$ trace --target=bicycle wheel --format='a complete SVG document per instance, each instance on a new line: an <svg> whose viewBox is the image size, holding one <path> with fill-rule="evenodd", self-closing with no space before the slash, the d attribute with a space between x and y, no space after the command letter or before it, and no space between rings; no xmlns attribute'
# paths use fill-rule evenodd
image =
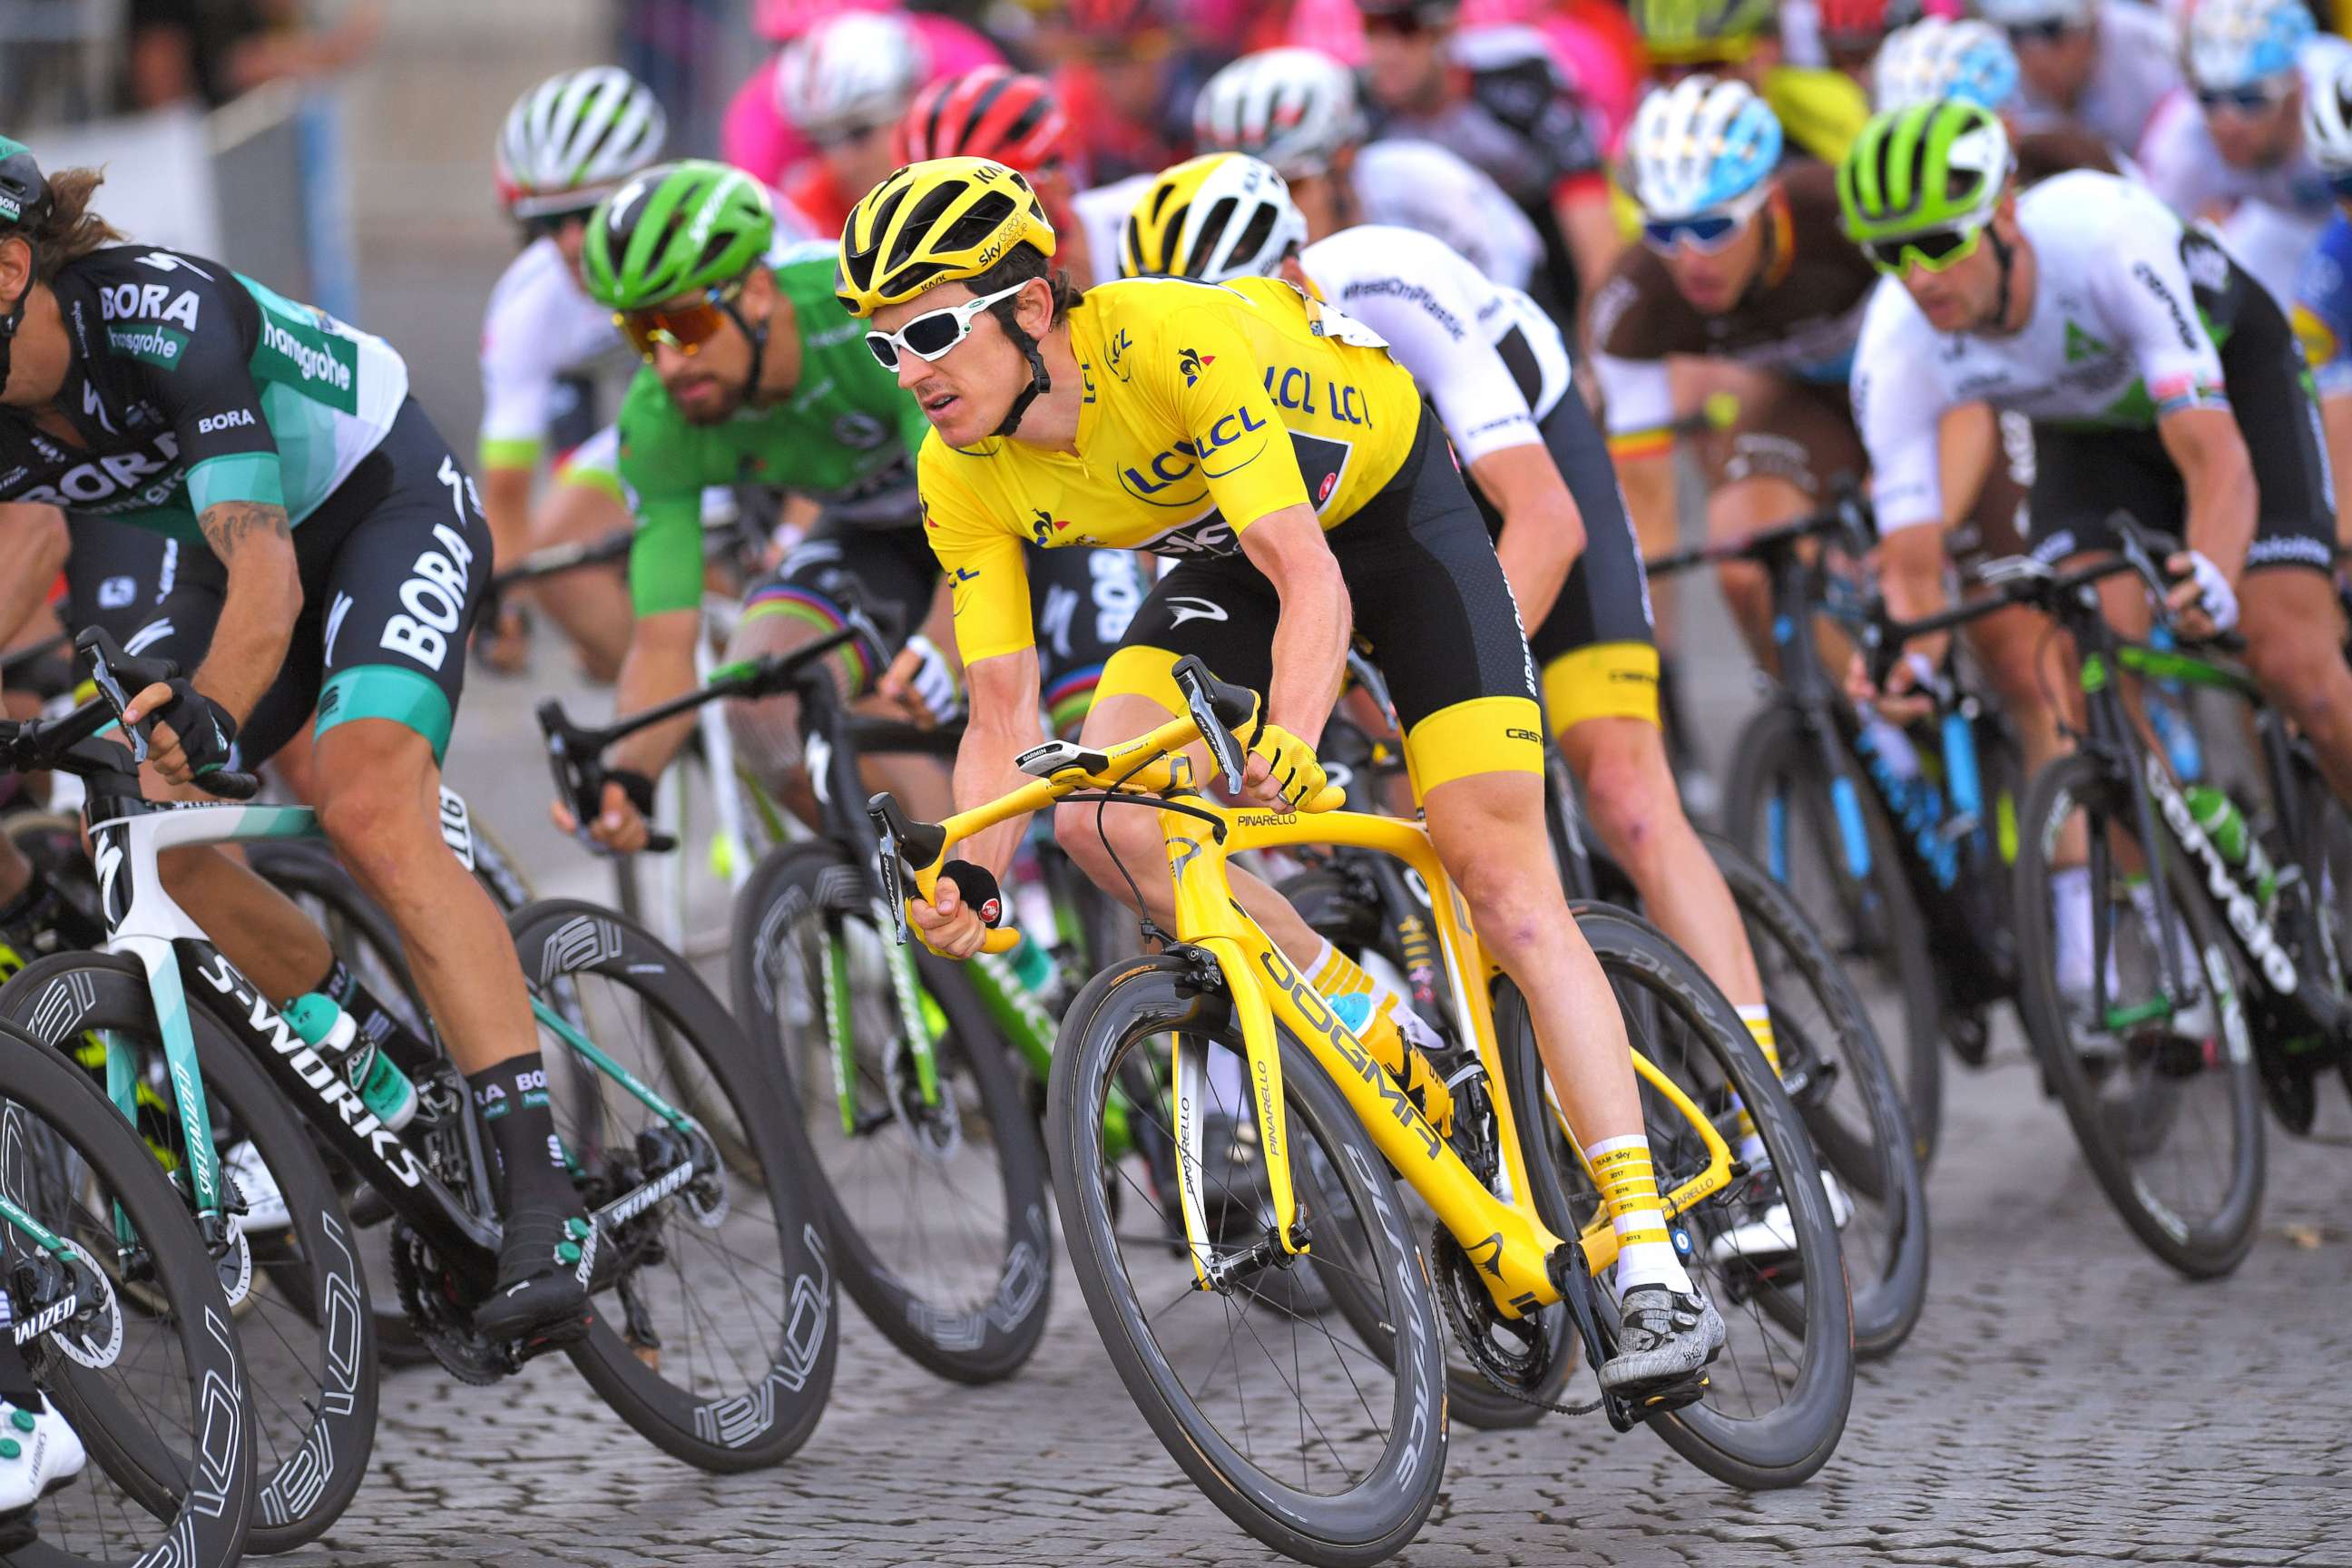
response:
<svg viewBox="0 0 2352 1568"><path fill-rule="evenodd" d="M415 988L398 935L389 918L365 896L324 846L261 843L247 847L248 865L320 925L334 952L384 1006L397 1010L403 1024L419 1039L433 1038L428 1012ZM422 1365L435 1359L403 1309L392 1270L392 1213L339 1163L331 1159L331 1174L353 1219L362 1268L370 1283L378 1355L387 1367Z"/></svg>
<svg viewBox="0 0 2352 1568"><path fill-rule="evenodd" d="M226 1297L184 1202L139 1137L76 1067L13 1028L0 1029L0 1197L70 1246L75 1261L63 1265L28 1232L0 1217L0 1289L8 1295L15 1324L37 1323L53 1309L63 1316L20 1347L36 1385L84 1444L89 1461L80 1477L26 1512L0 1519L0 1563L14 1568L68 1568L79 1564L173 1563L181 1568L228 1568L244 1551L253 1514L254 1451L245 1366ZM16 1357L19 1346L0 1342L0 1357Z"/></svg>
<svg viewBox="0 0 2352 1568"><path fill-rule="evenodd" d="M1797 1107L1824 1169L1837 1178L1853 1210L1838 1230L1851 1289L1856 1355L1866 1361L1888 1354L1909 1336L1924 1306L1929 1262L1929 1233L1923 1180L1901 1095L1867 1014L1845 973L1790 894L1746 855L1718 835L1701 834L1737 904L1759 970L1778 1045L1780 1083ZM1633 908L1632 886L1615 867L1600 861L1603 896ZM1767 1300L1793 1304L1802 1300L1801 1289Z"/></svg>
<svg viewBox="0 0 2352 1568"><path fill-rule="evenodd" d="M1535 1400L1556 1401L1577 1363L1576 1338L1562 1307L1543 1313L1543 1341L1551 1352L1527 1397L1517 1397L1491 1381L1471 1358L1457 1324L1446 1357L1449 1415L1475 1429L1505 1429L1534 1425L1546 1412ZM1401 977L1406 965L1378 910L1366 907L1345 876L1314 868L1285 879L1280 889L1310 926L1360 963L1387 964L1393 977ZM1386 1351L1391 1338L1376 1294L1361 1286L1366 1271L1359 1259L1357 1267L1331 1270L1328 1287L1333 1302L1366 1342ZM1398 1189L1416 1236L1433 1236L1436 1215L1408 1187ZM1477 1147L1496 1147L1491 1103L1474 1110L1465 1098L1457 1103L1457 1114L1482 1114L1486 1124L1470 1141ZM1497 1346L1513 1357L1524 1352L1522 1343ZM1508 1177L1497 1172L1496 1191L1508 1192Z"/></svg>
<svg viewBox="0 0 2352 1568"><path fill-rule="evenodd" d="M1855 773L1829 777L1819 746L1796 708L1776 702L1751 717L1734 746L1736 763L1727 795L1723 834L1784 885L1843 964L1881 1039L1896 1042L1888 1062L1898 1070L1918 1162L1924 1167L1931 1159L1940 1132L1942 1026L1938 982L1922 917L1905 876L1894 838L1873 793ZM1857 851L1863 876L1850 871Z"/></svg>
<svg viewBox="0 0 2352 1568"><path fill-rule="evenodd" d="M745 890L731 963L736 1007L763 1059L778 1063L824 1177L815 1193L844 1287L882 1334L917 1363L954 1381L983 1384L1011 1375L1033 1354L1051 1303L1053 1243L1046 1215L1045 1161L1035 1125L1001 1032L961 965L920 953L919 1016L906 1020L885 966L885 943L893 940L864 868L838 844L814 842L782 847L764 859ZM928 1097L903 1044L909 1024L932 1037L938 1090Z"/></svg>
<svg viewBox="0 0 2352 1568"><path fill-rule="evenodd" d="M1645 921L1610 906L1578 903L1577 922L1613 986L1633 1046L1701 1110L1727 1142L1737 1141L1735 1094L1748 1110L1781 1181L1797 1247L1794 1261L1759 1270L1711 1244L1744 1216L1739 1183L1668 1218L1688 1231L1693 1246L1685 1266L1723 1314L1728 1332L1702 1402L1648 1420L1664 1442L1707 1474L1749 1490L1800 1485L1824 1464L1843 1434L1854 1384L1852 1321L1838 1237L1803 1122L1728 1004L1690 960ZM1505 1062L1538 1211L1555 1232L1571 1238L1602 1212L1551 1093L1531 1031L1497 1019L1498 1037L1517 1043ZM1708 1163L1705 1144L1691 1122L1646 1080L1639 1092L1661 1193L1668 1195Z"/></svg>
<svg viewBox="0 0 2352 1568"><path fill-rule="evenodd" d="M1403 1548L1420 1529L1442 1482L1446 1445L1443 1343L1429 1275L1385 1164L1340 1096L1305 1051L1286 1039L1281 1062L1299 1220L1310 1234L1307 1258L1291 1260L1255 1221L1266 1202L1257 1163L1220 1160L1204 1163L1200 1188L1223 1287L1201 1290L1181 1230L1171 1241L1162 1200L1141 1160L1106 1145L1107 1113L1115 1102L1180 1148L1167 1097L1113 1100L1139 1076L1167 1085L1173 1029L1198 1060L1209 1040L1241 1048L1223 994L1202 985L1181 956L1121 963L1091 981L1068 1010L1055 1049L1047 1124L1057 1207L1086 1303L1125 1386L1164 1447L1214 1505L1258 1541L1301 1562L1326 1565L1374 1564ZM1287 1272L1312 1266L1328 1276L1350 1258L1370 1260L1364 1284L1409 1352L1402 1372L1348 1326L1287 1310L1288 1291L1267 1289ZM1202 1065L1209 1115L1234 1117Z"/></svg>
<svg viewBox="0 0 2352 1568"><path fill-rule="evenodd" d="M620 1069L671 1107L694 1106L695 1127L683 1131L586 1061L549 1085L557 1131L581 1171L585 1196L596 1205L683 1166L694 1174L605 1233L593 1287L595 1321L586 1340L568 1352L589 1383L625 1421L663 1450L707 1470L730 1473L776 1465L795 1451L814 1429L830 1393L837 1349L833 1267L813 1194L814 1161L762 1062L719 1002L685 963L636 926L586 902L551 900L517 912L511 922L526 975L541 994L567 981L591 1042ZM576 1049L542 1018L539 1043L550 1061ZM741 1151L741 1164L720 1156L721 1142Z"/></svg>
<svg viewBox="0 0 2352 1568"><path fill-rule="evenodd" d="M2310 900L2322 952L2305 963L2327 985L2330 995L2346 995L2347 967L2352 967L2352 818L2308 756L2298 754L2295 763L2295 784L2303 805L2302 841L2294 849ZM2337 1070L2348 1093L2352 1091L2352 1052L2338 1041Z"/></svg>
<svg viewBox="0 0 2352 1568"><path fill-rule="evenodd" d="M244 1348L257 1479L250 1550L267 1554L288 1551L319 1538L341 1516L364 1478L375 1433L378 1385L373 1315L357 1308L371 1300L356 1237L310 1131L258 1065L205 1008L219 993L195 980L189 1007L216 1155L249 1209L238 1221L244 1245L216 1258ZM140 1077L168 1085L168 1068L145 970L128 956L70 952L37 960L0 993L0 1017L24 1027L46 1044L65 1050L86 1031L106 1031L131 1048ZM142 1116L139 1130L157 1162L176 1173L188 1154L177 1117Z"/></svg>
<svg viewBox="0 0 2352 1568"><path fill-rule="evenodd" d="M2055 1089L2093 1173L2128 1227L2156 1256L2191 1279L2226 1275L2243 1259L2254 1238L2264 1180L2262 1100L2235 948L2217 921L2200 882L2173 842L2141 844L2128 785L2106 764L2079 753L2046 766L2029 791L2014 883L2021 962L2021 1011L2051 1086ZM2108 1016L2096 1021L2085 1016L2090 998L2062 993L2050 882L2060 835L2078 820L2086 832L2092 902L2104 907L2111 933ZM2178 1009L2165 1004L2162 951L2130 883L2143 866L2161 871L2180 926L2175 944L2203 1000Z"/></svg>

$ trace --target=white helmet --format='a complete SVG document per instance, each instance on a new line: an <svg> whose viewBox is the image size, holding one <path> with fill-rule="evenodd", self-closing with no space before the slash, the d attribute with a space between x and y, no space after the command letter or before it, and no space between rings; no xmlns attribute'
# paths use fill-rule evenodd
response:
<svg viewBox="0 0 2352 1568"><path fill-rule="evenodd" d="M1649 218L1680 218L1707 213L1728 205L1760 186L1777 166L1782 148L1782 128L1770 108L1743 82L1695 74L1667 87L1654 89L1642 100L1625 140L1623 158L1627 188Z"/></svg>
<svg viewBox="0 0 2352 1568"><path fill-rule="evenodd" d="M2006 108L2019 90L2020 72L2016 56L2005 35L1984 21L1929 17L1900 29L1885 39L1874 67L1874 108L1882 112L1943 98L1961 100L1998 112Z"/></svg>
<svg viewBox="0 0 2352 1568"><path fill-rule="evenodd" d="M817 142L895 123L907 109L928 71L928 54L919 33L903 15L849 11L824 18L780 51L775 71L776 104L784 120Z"/></svg>
<svg viewBox="0 0 2352 1568"><path fill-rule="evenodd" d="M1287 178L1312 177L1325 173L1338 153L1363 139L1365 125L1358 106L1355 78L1340 62L1317 49L1279 47L1244 56L1222 68L1202 88L1193 105L1194 136L1202 148L1244 153L1266 162Z"/></svg>
<svg viewBox="0 0 2352 1568"><path fill-rule="evenodd" d="M2095 0L1976 0L1975 12L1993 26L2004 29L2055 23L2071 27L2088 26L2095 18Z"/></svg>
<svg viewBox="0 0 2352 1568"><path fill-rule="evenodd" d="M2284 73L2295 68L2302 47L2317 31L2314 17L2303 0L2195 0L2185 25L2185 52L2191 86L2212 90L2240 89Z"/></svg>
<svg viewBox="0 0 2352 1568"><path fill-rule="evenodd" d="M2352 56L2336 63L2325 84L2306 95L2304 106L2303 127L2305 146L2315 163L2333 176L2352 173Z"/></svg>
<svg viewBox="0 0 2352 1568"><path fill-rule="evenodd" d="M1120 264L1122 276L1178 276L1216 283L1237 277L1271 275L1292 250L1305 246L1308 228L1282 176L1269 165L1244 153L1218 153L1201 155L1163 171L1138 200L1121 234Z"/></svg>
<svg viewBox="0 0 2352 1568"><path fill-rule="evenodd" d="M563 72L551 78L523 94L506 116L495 150L495 178L501 199L512 216L525 219L592 207L597 199L662 157L667 127L665 111L650 89L621 68L606 66Z"/></svg>

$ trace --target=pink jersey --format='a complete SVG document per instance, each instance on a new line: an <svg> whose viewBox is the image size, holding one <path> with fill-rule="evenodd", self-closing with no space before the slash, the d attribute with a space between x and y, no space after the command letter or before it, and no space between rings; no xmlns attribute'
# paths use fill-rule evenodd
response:
<svg viewBox="0 0 2352 1568"><path fill-rule="evenodd" d="M772 186L782 185L785 173L814 152L807 139L783 119L776 101L775 77L776 60L772 56L740 88L730 105L721 129L721 151L725 160ZM957 75L983 65L1004 62L1003 55L985 37L967 25L942 16L918 12L908 16L924 40L929 61L924 83Z"/></svg>

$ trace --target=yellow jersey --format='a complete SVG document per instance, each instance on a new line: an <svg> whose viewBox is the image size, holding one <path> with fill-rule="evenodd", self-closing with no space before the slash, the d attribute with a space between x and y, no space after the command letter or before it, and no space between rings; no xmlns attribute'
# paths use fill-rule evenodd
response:
<svg viewBox="0 0 2352 1568"><path fill-rule="evenodd" d="M1091 287L1067 318L1084 392L1074 454L993 437L969 448L950 447L934 429L921 446L917 468L927 537L952 583L956 637L966 663L1030 647L1034 637L1023 543L1130 548L1175 556L1231 553L1250 524L1286 507L1310 502L1328 531L1352 516L1395 476L1412 448L1422 408L1418 386L1369 330L1277 279L1248 279L1217 286L1177 279L1131 279Z"/></svg>

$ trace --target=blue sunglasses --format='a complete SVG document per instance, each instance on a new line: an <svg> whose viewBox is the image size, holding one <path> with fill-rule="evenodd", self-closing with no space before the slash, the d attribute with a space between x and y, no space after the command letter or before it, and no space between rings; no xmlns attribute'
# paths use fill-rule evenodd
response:
<svg viewBox="0 0 2352 1568"><path fill-rule="evenodd" d="M2197 89L2195 95L2201 108L2209 111L2225 108L2245 115L2259 113L2279 103L2285 96L2284 84L2274 81L2267 81L2230 89Z"/></svg>
<svg viewBox="0 0 2352 1568"><path fill-rule="evenodd" d="M1654 251L1670 252L1686 246L1706 255L1720 251L1740 229L1748 214L1712 214L1681 218L1644 221L1642 226L1644 243Z"/></svg>

